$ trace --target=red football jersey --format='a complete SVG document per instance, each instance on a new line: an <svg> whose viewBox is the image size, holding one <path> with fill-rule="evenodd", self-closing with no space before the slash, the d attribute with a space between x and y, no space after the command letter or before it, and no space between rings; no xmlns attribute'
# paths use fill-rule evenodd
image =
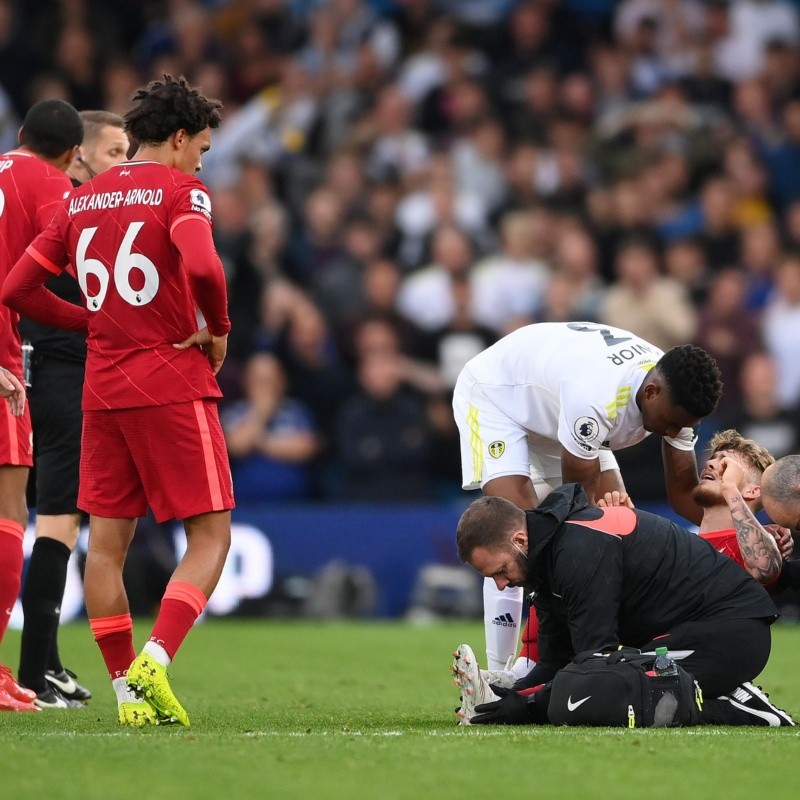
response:
<svg viewBox="0 0 800 800"><path fill-rule="evenodd" d="M90 314L83 405L86 410L118 409L171 404L222 395L208 361L198 346L180 351L172 347L198 330L195 303L180 255L170 237L175 225L188 218L199 218L211 225L210 201L204 186L198 179L156 162L139 161L122 163L74 190L57 212L49 227L28 249L28 253L51 271L64 270L72 261Z"/></svg>
<svg viewBox="0 0 800 800"><path fill-rule="evenodd" d="M735 529L726 529L722 530L705 533L700 533L699 536L710 543L718 552L732 559L747 571L747 567L740 549ZM768 590L774 585L774 582L765 585Z"/></svg>
<svg viewBox="0 0 800 800"><path fill-rule="evenodd" d="M701 538L709 542L716 550L732 559L745 569L746 567L738 542L735 529L727 529L723 530L699 534Z"/></svg>
<svg viewBox="0 0 800 800"><path fill-rule="evenodd" d="M16 262L35 238L48 226L59 206L72 189L72 184L67 175L30 152L22 150L14 150L0 156L0 281L4 280ZM19 315L0 303L0 365L12 371L18 378L22 379L21 341L17 329Z"/></svg>

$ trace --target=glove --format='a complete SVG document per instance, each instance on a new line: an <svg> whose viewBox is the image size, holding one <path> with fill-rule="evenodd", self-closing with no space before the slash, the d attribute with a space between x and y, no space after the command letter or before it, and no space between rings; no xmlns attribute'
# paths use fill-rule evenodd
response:
<svg viewBox="0 0 800 800"><path fill-rule="evenodd" d="M681 429L677 437L672 438L664 435L663 439L671 446L679 450L686 451L693 451L697 438L697 431L692 428L686 427Z"/></svg>
<svg viewBox="0 0 800 800"><path fill-rule="evenodd" d="M475 707L476 716L471 717L471 725L491 724L500 725L525 725L534 723L529 708L529 698L519 694L515 691L492 685L492 690L497 694L501 695L501 699L496 701L479 705Z"/></svg>

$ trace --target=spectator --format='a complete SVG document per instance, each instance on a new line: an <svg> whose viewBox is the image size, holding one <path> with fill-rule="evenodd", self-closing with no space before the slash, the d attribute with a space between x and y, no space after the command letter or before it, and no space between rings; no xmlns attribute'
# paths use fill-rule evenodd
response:
<svg viewBox="0 0 800 800"><path fill-rule="evenodd" d="M344 209L341 201L333 188L321 186L311 193L305 204L304 224L298 225L288 246L287 255L287 267L290 277L301 285L307 285L323 272L329 265L343 257L344 251L341 240L341 227L344 217Z"/></svg>
<svg viewBox="0 0 800 800"><path fill-rule="evenodd" d="M340 406L352 391L352 377L342 359L330 330L321 312L301 293L290 290L286 298L285 321L278 333L274 348L286 371L289 383L289 394L304 403L311 411L321 434L329 437Z"/></svg>
<svg viewBox="0 0 800 800"><path fill-rule="evenodd" d="M311 491L310 465L317 452L319 444L310 413L300 402L286 396L286 375L280 363L274 356L262 353L251 356L245 367L243 380L245 398L228 409L222 419L238 501L245 503L289 502L307 499Z"/></svg>
<svg viewBox="0 0 800 800"><path fill-rule="evenodd" d="M336 462L341 479L341 487L336 498L355 502L419 502L433 499L433 488L428 466L430 455L430 438L425 406L420 398L403 387L401 362L398 358L380 354L367 356L358 366L359 391L345 402L337 419L335 429L337 452Z"/></svg>
<svg viewBox="0 0 800 800"><path fill-rule="evenodd" d="M667 61L659 52L657 41L659 33L660 23L656 17L641 17L628 41L628 46L631 53L631 82L634 93L640 97L648 97L658 91L672 76L672 71Z"/></svg>
<svg viewBox="0 0 800 800"><path fill-rule="evenodd" d="M691 40L702 33L705 26L705 15L702 3L697 0L681 0L665 3L660 0L623 0L616 8L614 20L614 31L618 40L627 45L633 41L639 32L643 23L649 21L654 25L653 50L664 58L674 58L685 49Z"/></svg>
<svg viewBox="0 0 800 800"><path fill-rule="evenodd" d="M775 293L765 309L764 316L764 336L767 349L775 361L778 378L778 398L782 409L789 410L800 404L800 360L797 355L800 351L800 256L793 253L782 258L777 268Z"/></svg>
<svg viewBox="0 0 800 800"><path fill-rule="evenodd" d="M476 240L488 243L490 236L488 228L488 207L484 198L471 191L460 191L456 185L451 159L443 154L432 158L424 186L417 191L409 193L397 207L397 224L403 238L400 244L400 256L402 261L410 267L418 266L424 256L424 248L436 227L445 224L456 225Z"/></svg>
<svg viewBox="0 0 800 800"><path fill-rule="evenodd" d="M783 221L783 230L785 242L789 250L800 250L800 200L795 200L784 210Z"/></svg>
<svg viewBox="0 0 800 800"><path fill-rule="evenodd" d="M726 147L724 155L725 171L733 182L736 199L732 213L735 224L741 227L766 222L772 218L773 212L768 201L768 189L769 177L765 167L757 158L751 143L743 139L733 141Z"/></svg>
<svg viewBox="0 0 800 800"><path fill-rule="evenodd" d="M15 115L20 117L29 109L28 92L30 84L37 74L41 72L43 65L39 57L37 48L32 48L27 38L22 32L20 13L17 8L17 4L11 0L1 0L0 5L0 85L10 97Z"/></svg>
<svg viewBox="0 0 800 800"><path fill-rule="evenodd" d="M697 326L696 314L683 287L671 278L662 276L659 270L658 256L650 244L639 240L630 240L620 248L616 261L618 281L609 288L600 312L601 321L630 331L666 351L675 346L692 342Z"/></svg>
<svg viewBox="0 0 800 800"><path fill-rule="evenodd" d="M505 131L499 120L494 118L484 118L476 122L467 134L453 144L452 159L456 191L475 195L483 199L487 211L491 216L499 209L506 195L506 189L503 162L505 146Z"/></svg>
<svg viewBox="0 0 800 800"><path fill-rule="evenodd" d="M539 154L538 149L533 145L526 143L522 143L515 146L507 156L505 165L507 182L507 189L506 208L510 210L521 210L537 205L539 201L535 179Z"/></svg>
<svg viewBox="0 0 800 800"><path fill-rule="evenodd" d="M717 44L717 57L719 70L724 76L733 79L756 76L763 70L765 53L769 43L778 41L793 46L800 44L800 22L796 6L786 0L732 0L729 4L729 33Z"/></svg>
<svg viewBox="0 0 800 800"><path fill-rule="evenodd" d="M333 328L354 316L358 309L363 307L362 277L365 266L379 256L381 248L380 236L367 217L359 215L354 217L343 226L342 233L342 250L340 256L329 263L308 282L312 298Z"/></svg>
<svg viewBox="0 0 800 800"><path fill-rule="evenodd" d="M736 264L739 251L739 234L734 225L733 213L735 200L734 187L728 178L717 176L708 180L702 187L700 199L703 227L700 238L709 268L713 271Z"/></svg>
<svg viewBox="0 0 800 800"><path fill-rule="evenodd" d="M728 268L717 274L711 282L707 301L701 309L697 334L695 342L714 357L720 370L725 388L719 406L721 413L737 406L741 400L739 377L743 361L761 348L761 333L757 317L746 308L747 294L746 278L740 269Z"/></svg>
<svg viewBox="0 0 800 800"><path fill-rule="evenodd" d="M745 271L747 284L747 305L750 310L762 311L773 289L775 267L781 256L781 243L778 228L772 220L750 224L741 231L740 262Z"/></svg>
<svg viewBox="0 0 800 800"><path fill-rule="evenodd" d="M280 84L258 93L227 118L221 128L218 140L206 159L204 171L211 186L234 181L243 158L278 170L285 169L289 158L303 152L309 144L319 113L319 107L306 71L297 60L288 60L280 71Z"/></svg>
<svg viewBox="0 0 800 800"><path fill-rule="evenodd" d="M777 370L773 359L765 352L754 352L744 359L739 375L739 402L730 407L722 427L734 427L743 436L754 440L767 449L777 458L796 452L800 449L800 412L797 408L789 410L782 409L779 402Z"/></svg>
<svg viewBox="0 0 800 800"><path fill-rule="evenodd" d="M430 20L430 25L424 33L425 41L419 43L419 47L405 60L401 68L398 83L402 93L414 103L418 103L435 90L440 88L450 77L449 72L448 55L452 50L455 33L455 27L453 21L445 16ZM426 4L408 5L403 10L410 14L416 9L423 10Z"/></svg>
<svg viewBox="0 0 800 800"><path fill-rule="evenodd" d="M454 305L452 282L457 278L466 276L474 260L473 246L468 237L457 227L447 224L439 227L434 233L431 244L431 264L405 278L398 294L398 310L413 323L423 330L432 331L448 324L454 316Z"/></svg>
<svg viewBox="0 0 800 800"><path fill-rule="evenodd" d="M238 396L242 366L255 351L270 350L285 360L295 395L320 414L320 430L330 435L334 408L353 391L354 337L364 321L380 317L395 330L404 357L437 360L437 336L456 343L489 325L494 336L525 320L598 320L603 301L631 288L616 281L620 254L632 237L663 257L664 275L646 279L652 267L635 268L634 282L680 284L682 312L701 313L699 340L730 365L723 405L732 413L738 405L737 362L761 341L774 354L780 375L791 374L792 325L783 345L760 334L792 314L785 287L775 288L777 263L800 246L800 130L798 9L794 0L594 0L443 3L433 0L279 0L148 3L16 3L0 0L0 140L13 147L18 114L34 101L51 96L126 113L134 87L160 71L182 72L226 103L226 118L202 167L215 211L215 240L226 269L233 322L229 360L221 377L230 401ZM434 254L441 230L457 231L445 248L445 260ZM740 270L746 289L745 309L737 312L741 286L731 269ZM332 408L324 408L323 385L333 392ZM513 220L519 211L526 221L527 237Z"/></svg>
<svg viewBox="0 0 800 800"><path fill-rule="evenodd" d="M546 63L536 66L522 78L520 96L514 104L509 116L512 137L517 141L528 141L544 146L547 142L547 132L550 124L555 120L558 109L558 81L556 72L551 65Z"/></svg>
<svg viewBox="0 0 800 800"><path fill-rule="evenodd" d="M502 250L478 262L471 271L473 320L501 335L509 332L514 327L532 322L543 305L543 297L550 274L549 266L534 257L537 247L535 239L537 233L529 212L513 212L503 217L500 227Z"/></svg>
<svg viewBox="0 0 800 800"><path fill-rule="evenodd" d="M706 296L709 271L706 265L705 254L702 247L697 240L689 238L675 240L666 246L664 257L665 269L667 275L682 285L688 294L695 308L701 306Z"/></svg>
<svg viewBox="0 0 800 800"><path fill-rule="evenodd" d="M389 324L398 337L400 350L409 356L418 357L430 351L430 336L397 311L397 299L402 278L400 270L395 263L387 259L378 258L368 263L362 274L359 294L363 302L362 306L354 310L352 316L341 323L337 332L343 351L353 363L357 361L354 341L358 330L365 320L380 319Z"/></svg>
<svg viewBox="0 0 800 800"><path fill-rule="evenodd" d="M265 280L280 274L276 252L270 257L267 252L281 247L280 236L269 236L271 215L281 213L277 206L266 206L248 224L247 209L241 197L231 189L219 189L214 196L214 240L225 270L227 280L230 312L237 321L236 328L231 331L228 342L228 359L241 362L248 356L253 345L253 335L258 323L260 298Z"/></svg>
<svg viewBox="0 0 800 800"><path fill-rule="evenodd" d="M770 175L770 186L774 201L782 208L800 197L800 99L792 99L784 106L782 116L784 139L781 143L766 147L766 157Z"/></svg>
<svg viewBox="0 0 800 800"><path fill-rule="evenodd" d="M458 276L452 281L453 315L447 325L433 332L432 337L433 359L437 366L445 386L450 390L454 387L457 378L467 361L484 350L498 338L497 332L479 323L472 311L478 299L474 286L466 276ZM520 326L526 322L517 317L510 316L507 321L508 331Z"/></svg>
<svg viewBox="0 0 800 800"><path fill-rule="evenodd" d="M519 101L524 91L521 78L535 68L547 64L557 68L565 66L552 38L551 17L549 9L543 3L523 2L518 4L508 19L506 27L510 41L492 71L492 84L497 86L500 99L506 107Z"/></svg>
<svg viewBox="0 0 800 800"><path fill-rule="evenodd" d="M395 178L407 183L418 177L427 164L429 152L425 138L411 128L411 108L409 103L396 86L389 86L381 90L377 98L371 122L374 127L374 132L367 164L367 170L370 177L377 180L391 178Z"/></svg>
<svg viewBox="0 0 800 800"><path fill-rule="evenodd" d="M559 280L558 284L549 295L549 300L553 305L545 315L549 321L557 321L558 316L566 314L568 320L598 320L605 290L598 275L597 252L593 240L582 226L563 222L555 238L554 259L556 271L551 282Z"/></svg>

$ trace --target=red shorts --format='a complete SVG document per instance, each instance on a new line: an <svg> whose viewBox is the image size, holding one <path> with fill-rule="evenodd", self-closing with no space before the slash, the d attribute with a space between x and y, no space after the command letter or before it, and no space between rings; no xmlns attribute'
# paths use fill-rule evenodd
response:
<svg viewBox="0 0 800 800"><path fill-rule="evenodd" d="M184 519L212 511L228 510L234 507L231 473L216 402L207 399L160 406L102 411L84 411L83 420L78 507L89 514L117 519L143 517L149 505L159 523L169 519Z"/></svg>
<svg viewBox="0 0 800 800"><path fill-rule="evenodd" d="M0 466L18 466L31 467L33 463L33 445L31 419L27 402L22 417L16 417L12 415L8 403L5 399L0 399Z"/></svg>

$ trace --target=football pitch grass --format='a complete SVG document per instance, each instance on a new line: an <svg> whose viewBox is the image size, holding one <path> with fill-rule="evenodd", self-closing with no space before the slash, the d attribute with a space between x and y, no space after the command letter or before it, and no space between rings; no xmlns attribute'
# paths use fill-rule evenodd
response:
<svg viewBox="0 0 800 800"><path fill-rule="evenodd" d="M453 711L459 697L448 672L453 647L466 640L482 653L482 626L473 622L414 627L401 623L331 623L217 620L195 627L171 670L173 688L191 716L192 728L160 727L141 731L122 729L116 722L114 698L87 624L66 626L61 633L61 653L96 695L87 709L0 715L0 797L9 800L119 800L289 798L321 800L483 798L539 800L545 798L686 798L765 799L797 798L800 791L800 728L707 728L659 730L456 727ZM800 717L800 626L776 626L772 659L760 681L778 704ZM1 661L16 666L20 635L10 630L0 653ZM137 645L150 629L149 621L136 622Z"/></svg>

